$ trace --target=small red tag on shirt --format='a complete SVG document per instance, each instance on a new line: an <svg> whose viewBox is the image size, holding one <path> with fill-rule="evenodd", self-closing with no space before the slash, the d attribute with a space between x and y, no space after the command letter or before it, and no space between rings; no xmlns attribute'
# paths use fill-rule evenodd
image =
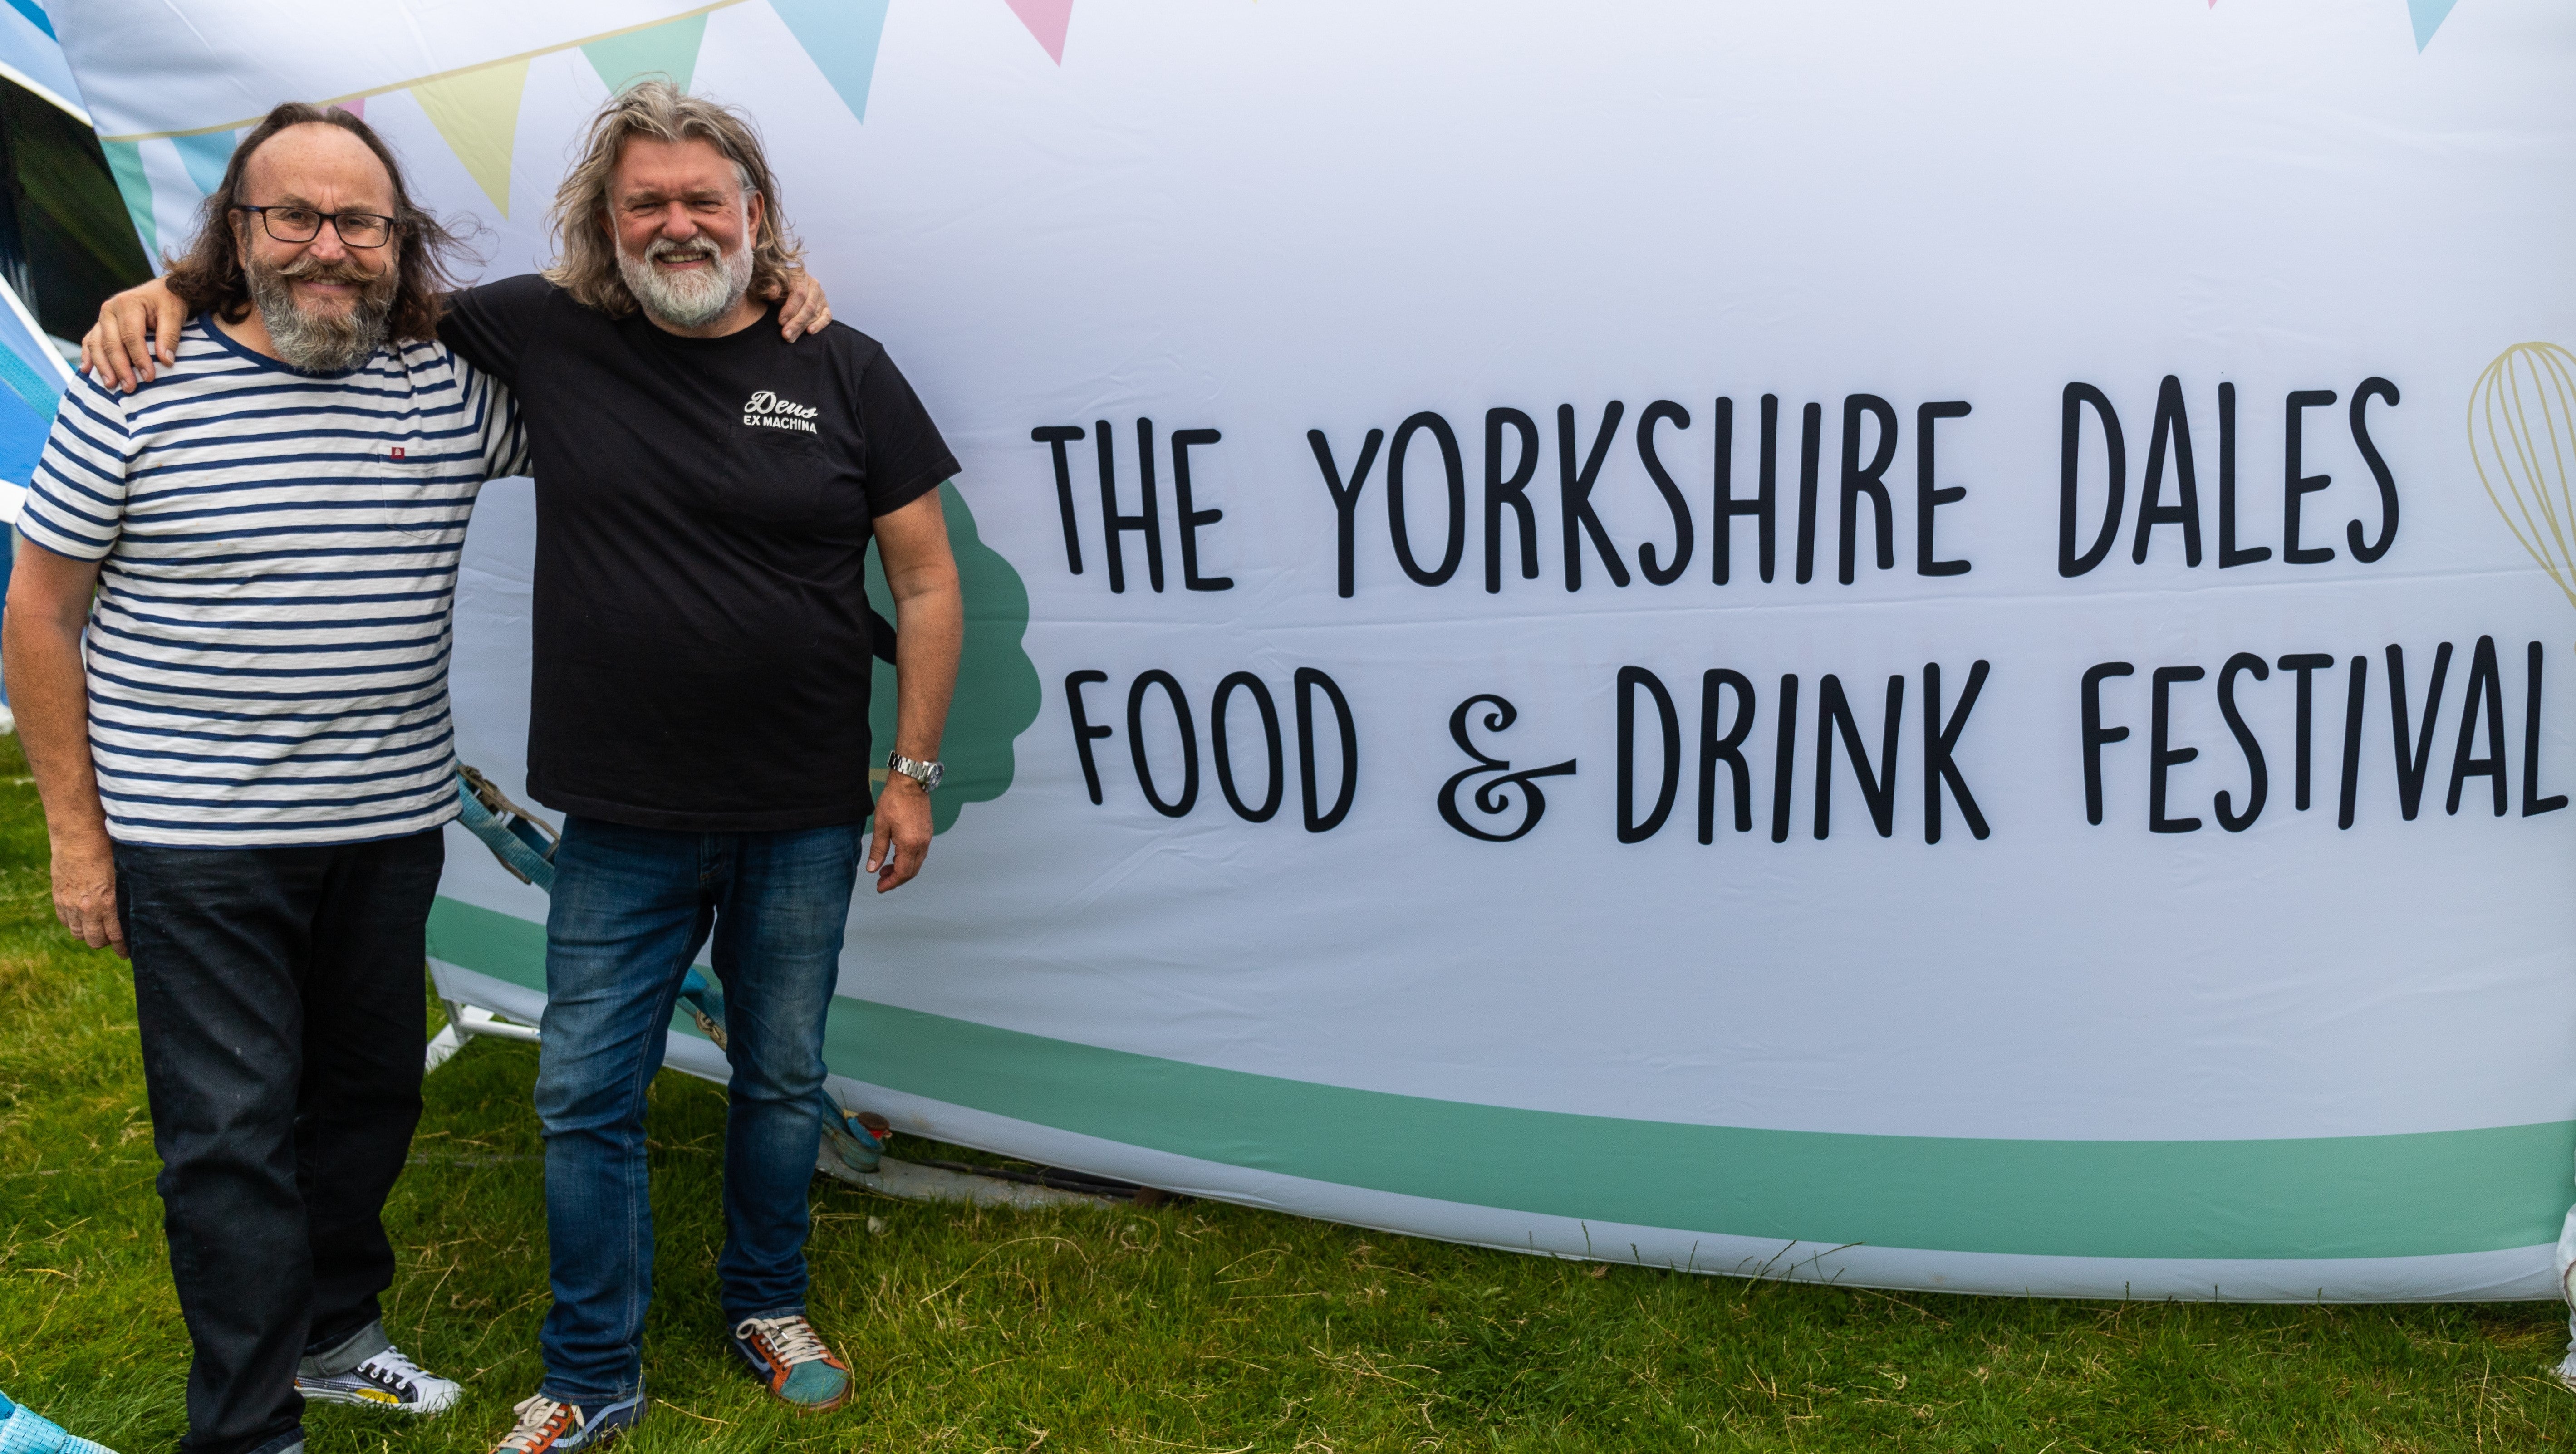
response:
<svg viewBox="0 0 2576 1454"><path fill-rule="evenodd" d="M404 447L398 446L391 447L391 459L400 460L405 458L405 452Z"/></svg>

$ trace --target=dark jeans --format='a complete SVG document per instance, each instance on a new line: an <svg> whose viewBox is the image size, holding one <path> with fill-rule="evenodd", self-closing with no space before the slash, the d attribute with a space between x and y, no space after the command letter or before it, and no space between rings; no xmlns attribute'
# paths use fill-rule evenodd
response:
<svg viewBox="0 0 2576 1454"><path fill-rule="evenodd" d="M291 1384L301 1356L339 1348L375 1323L395 1262L379 1216L419 1117L424 1038L424 927L443 862L443 837L437 829L385 841L320 847L183 849L116 844L116 894L132 965L173 1281L194 1352L186 1393L190 1454L258 1454L299 1440L302 1403Z"/></svg>
<svg viewBox="0 0 2576 1454"><path fill-rule="evenodd" d="M548 988L535 1099L543 1132L553 1304L541 1328L548 1398L593 1407L641 1390L641 1332L650 1292L654 1245L644 1127L647 1088L660 1067L681 984L698 950L713 937L711 961L724 990L731 1070L723 1191L727 1236L718 1264L726 1323L804 1309L809 1190L822 1134L814 1097L824 1080L823 1033L865 834L860 825L761 833L709 834L648 829L568 816L557 852L548 928Z"/></svg>

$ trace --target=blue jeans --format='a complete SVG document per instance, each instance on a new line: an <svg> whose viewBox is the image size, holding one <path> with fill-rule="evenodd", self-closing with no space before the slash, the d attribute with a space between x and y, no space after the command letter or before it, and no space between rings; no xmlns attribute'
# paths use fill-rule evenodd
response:
<svg viewBox="0 0 2576 1454"><path fill-rule="evenodd" d="M713 931L711 963L724 989L731 1070L723 1196L727 1235L718 1265L726 1322L803 1310L809 1187L822 1133L812 1096L824 1080L823 1035L865 834L860 824L767 833L699 833L646 829L571 815L564 824L548 921L548 988L535 1099L543 1133L553 1304L540 1330L548 1398L594 1407L640 1390L641 1340L654 1254L644 1123L647 1088L659 1069L683 977Z"/></svg>

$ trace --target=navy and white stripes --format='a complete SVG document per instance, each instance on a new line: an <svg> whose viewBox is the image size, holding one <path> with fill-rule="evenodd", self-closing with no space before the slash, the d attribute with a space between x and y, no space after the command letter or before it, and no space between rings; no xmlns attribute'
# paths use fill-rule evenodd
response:
<svg viewBox="0 0 2576 1454"><path fill-rule="evenodd" d="M185 328L174 364L132 396L82 380L64 397L18 524L27 539L65 556L104 562L86 647L93 755L110 835L121 842L174 846L270 846L361 841L422 830L454 816L453 753L446 687L452 599L467 520L482 481L528 471L525 440L510 393L435 343L390 345L347 375L306 376L239 346L199 318Z"/></svg>

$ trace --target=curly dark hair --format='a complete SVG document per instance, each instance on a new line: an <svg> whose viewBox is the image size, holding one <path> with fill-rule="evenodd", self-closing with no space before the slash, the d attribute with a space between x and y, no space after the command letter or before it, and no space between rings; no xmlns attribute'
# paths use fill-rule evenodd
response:
<svg viewBox="0 0 2576 1454"><path fill-rule="evenodd" d="M342 108L291 102L277 106L234 149L219 186L202 202L195 239L186 254L167 259L165 282L192 313L211 310L228 323L246 318L254 304L242 263L242 244L251 215L236 210L248 204L240 193L247 162L266 141L290 127L313 124L337 127L358 137L385 166L394 195L397 291L387 324L390 338L425 341L434 339L444 294L456 286L454 269L471 256L461 236L411 200L396 156L361 118Z"/></svg>

